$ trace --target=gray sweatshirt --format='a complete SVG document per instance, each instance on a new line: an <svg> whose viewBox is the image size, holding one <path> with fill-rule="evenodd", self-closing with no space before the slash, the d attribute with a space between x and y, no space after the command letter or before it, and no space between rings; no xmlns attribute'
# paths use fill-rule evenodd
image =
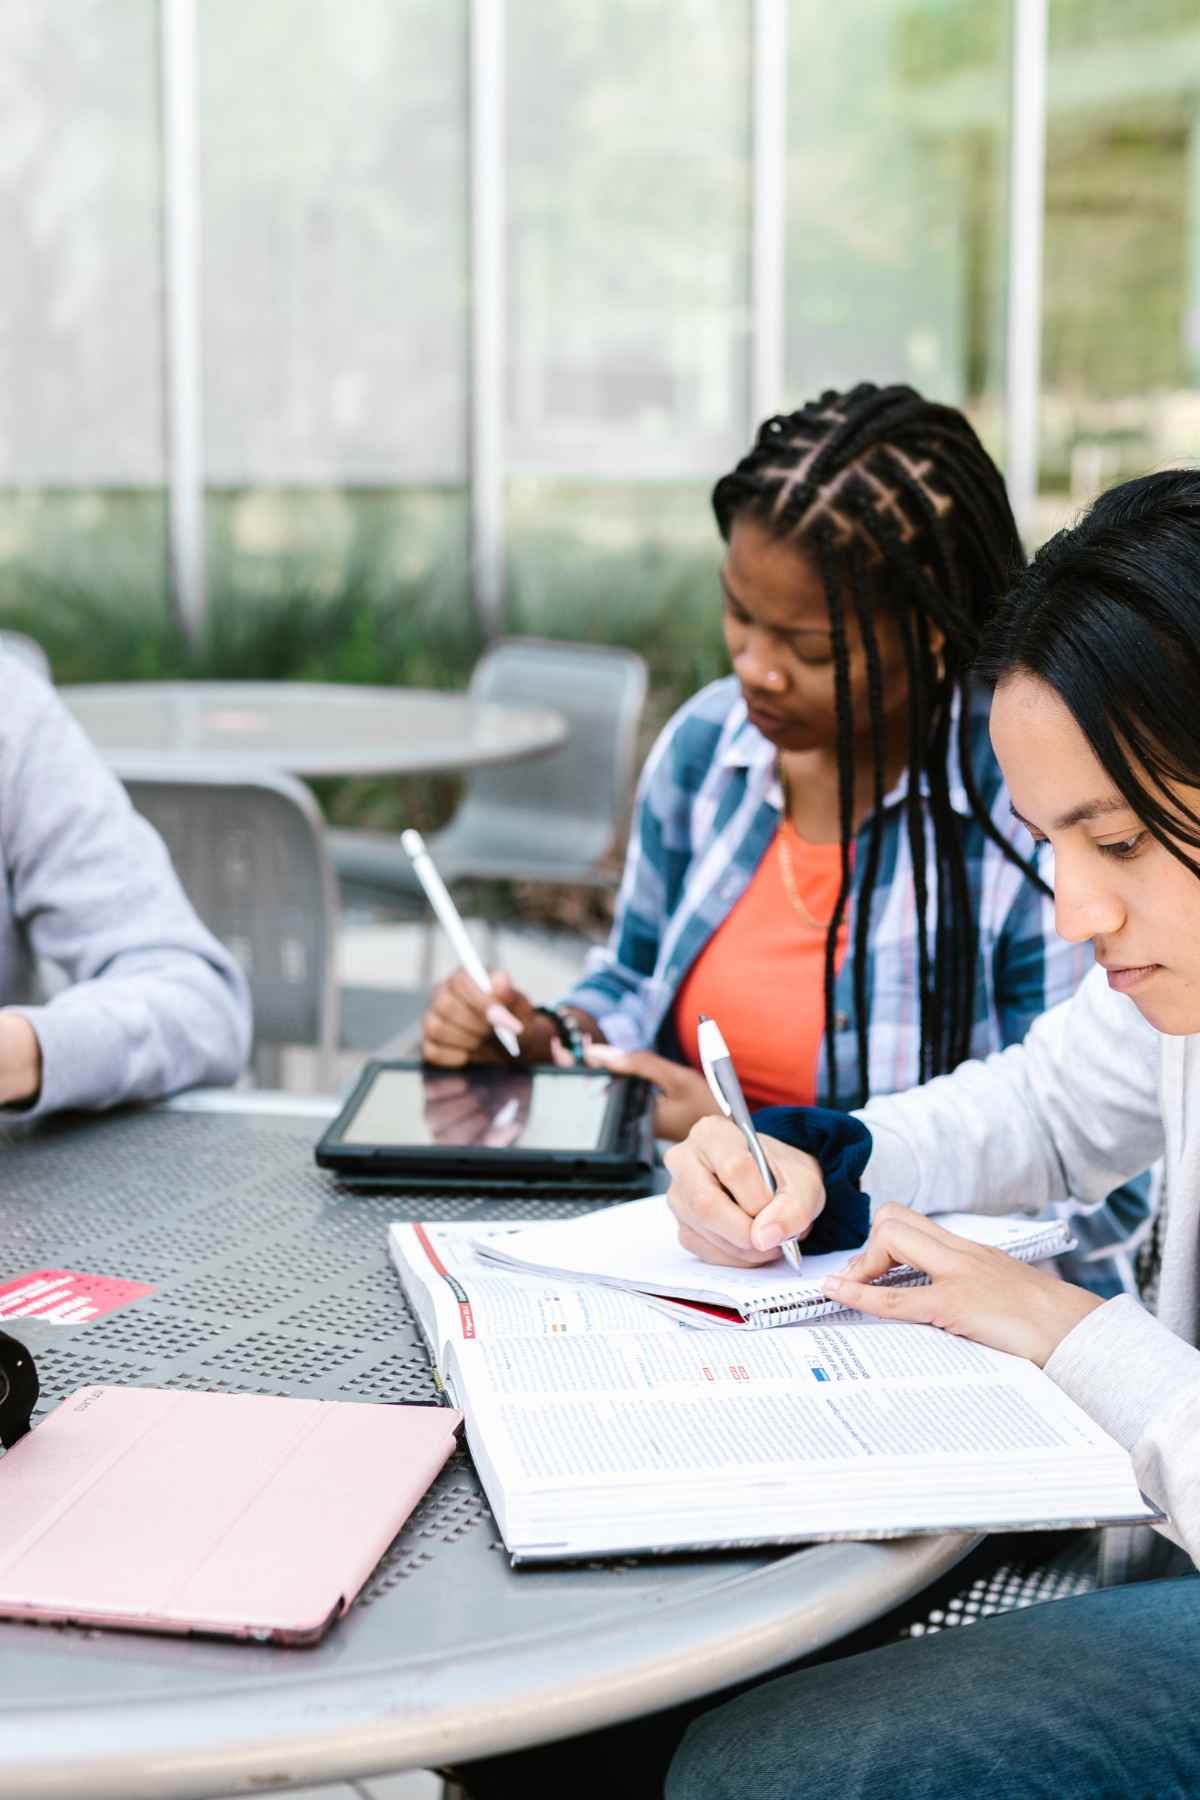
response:
<svg viewBox="0 0 1200 1800"><path fill-rule="evenodd" d="M126 794L48 685L16 660L0 655L0 855L4 879L0 892L0 1003L24 1014L38 1035L43 1057L42 1093L22 1119L64 1108L103 1108L127 1101L155 1099L192 1085L232 1083L245 1066L250 1040L250 1005L245 980L227 952L203 927L184 896L159 836L132 808ZM55 996L43 1004L24 1004L35 968Z"/></svg>
<svg viewBox="0 0 1200 1800"><path fill-rule="evenodd" d="M1128 1295L1093 1310L1063 1339L1046 1366L1048 1374L1108 1432L1130 1450L1142 1489L1170 1515L1169 1534L1200 1564L1200 1351L1195 1348L1200 1317L1200 1036L1164 1036L1147 1024L1130 1000L1112 992L1101 969L1090 973L1073 998L1036 1020L1023 1043L903 1095L872 1100L861 1114L873 1133L873 1149L862 1182L875 1203L893 1199L929 1214L957 1208L982 1212L1039 1211L1069 1194L1098 1205L1115 1185L1163 1156L1169 1204L1157 1313L1154 1318Z"/></svg>

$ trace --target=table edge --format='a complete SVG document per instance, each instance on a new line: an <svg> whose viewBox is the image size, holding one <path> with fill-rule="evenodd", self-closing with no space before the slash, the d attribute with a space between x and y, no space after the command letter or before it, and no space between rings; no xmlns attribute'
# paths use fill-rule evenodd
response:
<svg viewBox="0 0 1200 1800"><path fill-rule="evenodd" d="M496 1661L494 1639L468 1656L456 1651L454 1674L467 1697L447 1699L450 1673L435 1660L422 1669L406 1665L291 1683L286 1689L250 1681L229 1692L210 1690L199 1707L158 1700L81 1708L69 1755L45 1755L47 1745L61 1746L63 1719L50 1710L24 1711L14 1722L0 1709L0 1756L6 1800L43 1800L48 1792L86 1794L89 1800L216 1800L233 1792L347 1781L510 1751L636 1717L772 1671L871 1622L949 1570L981 1540L975 1533L816 1545L732 1579L718 1614L711 1587L637 1618L602 1622L583 1648L556 1641L548 1679L536 1688L529 1683L530 1657ZM222 1729L213 1734L214 1701L222 1705ZM271 1718L270 1737L261 1735L264 1712Z"/></svg>

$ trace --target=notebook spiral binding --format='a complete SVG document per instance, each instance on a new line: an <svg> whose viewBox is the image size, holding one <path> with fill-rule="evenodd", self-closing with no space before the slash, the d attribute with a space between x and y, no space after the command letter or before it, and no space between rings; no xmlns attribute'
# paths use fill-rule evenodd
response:
<svg viewBox="0 0 1200 1800"><path fill-rule="evenodd" d="M763 1295L761 1301L745 1313L746 1323L752 1327L774 1327L852 1311L829 1299L796 1301L795 1296L779 1293ZM1028 1263L1041 1260L1048 1254L1061 1254L1076 1247L1076 1239L1061 1241L1062 1223L1054 1220L1036 1237L1005 1253L1020 1261ZM921 1272L908 1265L899 1265L882 1275L873 1285L895 1287L913 1287L927 1284L928 1278Z"/></svg>

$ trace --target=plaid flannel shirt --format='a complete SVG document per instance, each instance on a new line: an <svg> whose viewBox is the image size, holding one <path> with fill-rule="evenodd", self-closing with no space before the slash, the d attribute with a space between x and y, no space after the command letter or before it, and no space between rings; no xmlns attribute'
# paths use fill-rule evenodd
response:
<svg viewBox="0 0 1200 1800"><path fill-rule="evenodd" d="M652 1047L679 1058L672 1013L674 999L691 965L744 892L778 828L783 800L772 744L749 722L736 678L728 677L700 691L665 726L644 768L610 940L590 954L583 978L564 999L595 1017L609 1042L627 1049ZM961 820L968 876L978 930L972 1057L983 1057L1022 1039L1033 1018L1070 995L1093 962L1090 947L1069 945L1054 933L1053 905L992 842L971 812L953 733L948 771L950 802ZM915 896L905 811L907 771L884 799L884 829L868 939L869 1081L873 1095L903 1091L919 1082L920 1029ZM1103 1209L1067 1209L1079 1246L1063 1273L1105 1293L1131 1284L1131 1250L1148 1224L1150 1183L1145 1177L1116 1191ZM1013 816L987 732L988 697L981 689L972 700L967 739L976 786L999 833L1025 858L1050 863ZM840 1105L860 1106L852 956L846 956L835 987L834 1045ZM852 944L865 857L865 824L856 850L849 919ZM818 1103L825 1104L826 1048L821 1044ZM934 863L933 827L926 808L927 858ZM927 930L935 928L937 896L930 890Z"/></svg>

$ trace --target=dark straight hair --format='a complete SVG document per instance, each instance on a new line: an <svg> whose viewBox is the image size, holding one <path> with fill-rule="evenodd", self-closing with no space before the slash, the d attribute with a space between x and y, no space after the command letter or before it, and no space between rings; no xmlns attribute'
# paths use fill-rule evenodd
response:
<svg viewBox="0 0 1200 1800"><path fill-rule="evenodd" d="M1152 835L1199 876L1200 867L1187 850L1200 851L1200 818L1182 809L1171 791L1177 783L1200 788L1200 470L1173 469L1126 482L1101 496L1076 525L1049 539L1003 603L985 636L977 669L993 685L1022 672L1046 682L1066 705L1113 784Z"/></svg>
<svg viewBox="0 0 1200 1800"><path fill-rule="evenodd" d="M987 835L1035 881L1038 876L996 828L976 785L970 757L971 669L991 608L1025 562L1002 477L962 412L927 400L910 387L861 384L845 393L829 390L796 412L766 420L750 453L716 484L712 498L720 532L727 540L737 518L749 514L774 535L813 555L824 579L833 647L842 858L840 888L825 944L824 995L828 1102L838 1106L834 998L837 942L852 886L853 729L845 623L849 606L860 628L866 665L873 760L873 808L856 918L853 973L860 1098L869 1097L867 972L872 904L882 852L884 781L884 696L874 617L882 607L898 620L909 682L909 779L906 818L916 904L920 1038L918 1081L953 1068L971 1053L978 939L960 823L951 805L947 765L956 699L962 781L974 815ZM927 912L931 889L937 896L936 928L930 945ZM932 867L926 849L926 803L933 828ZM937 656L932 649L931 628L943 636Z"/></svg>

